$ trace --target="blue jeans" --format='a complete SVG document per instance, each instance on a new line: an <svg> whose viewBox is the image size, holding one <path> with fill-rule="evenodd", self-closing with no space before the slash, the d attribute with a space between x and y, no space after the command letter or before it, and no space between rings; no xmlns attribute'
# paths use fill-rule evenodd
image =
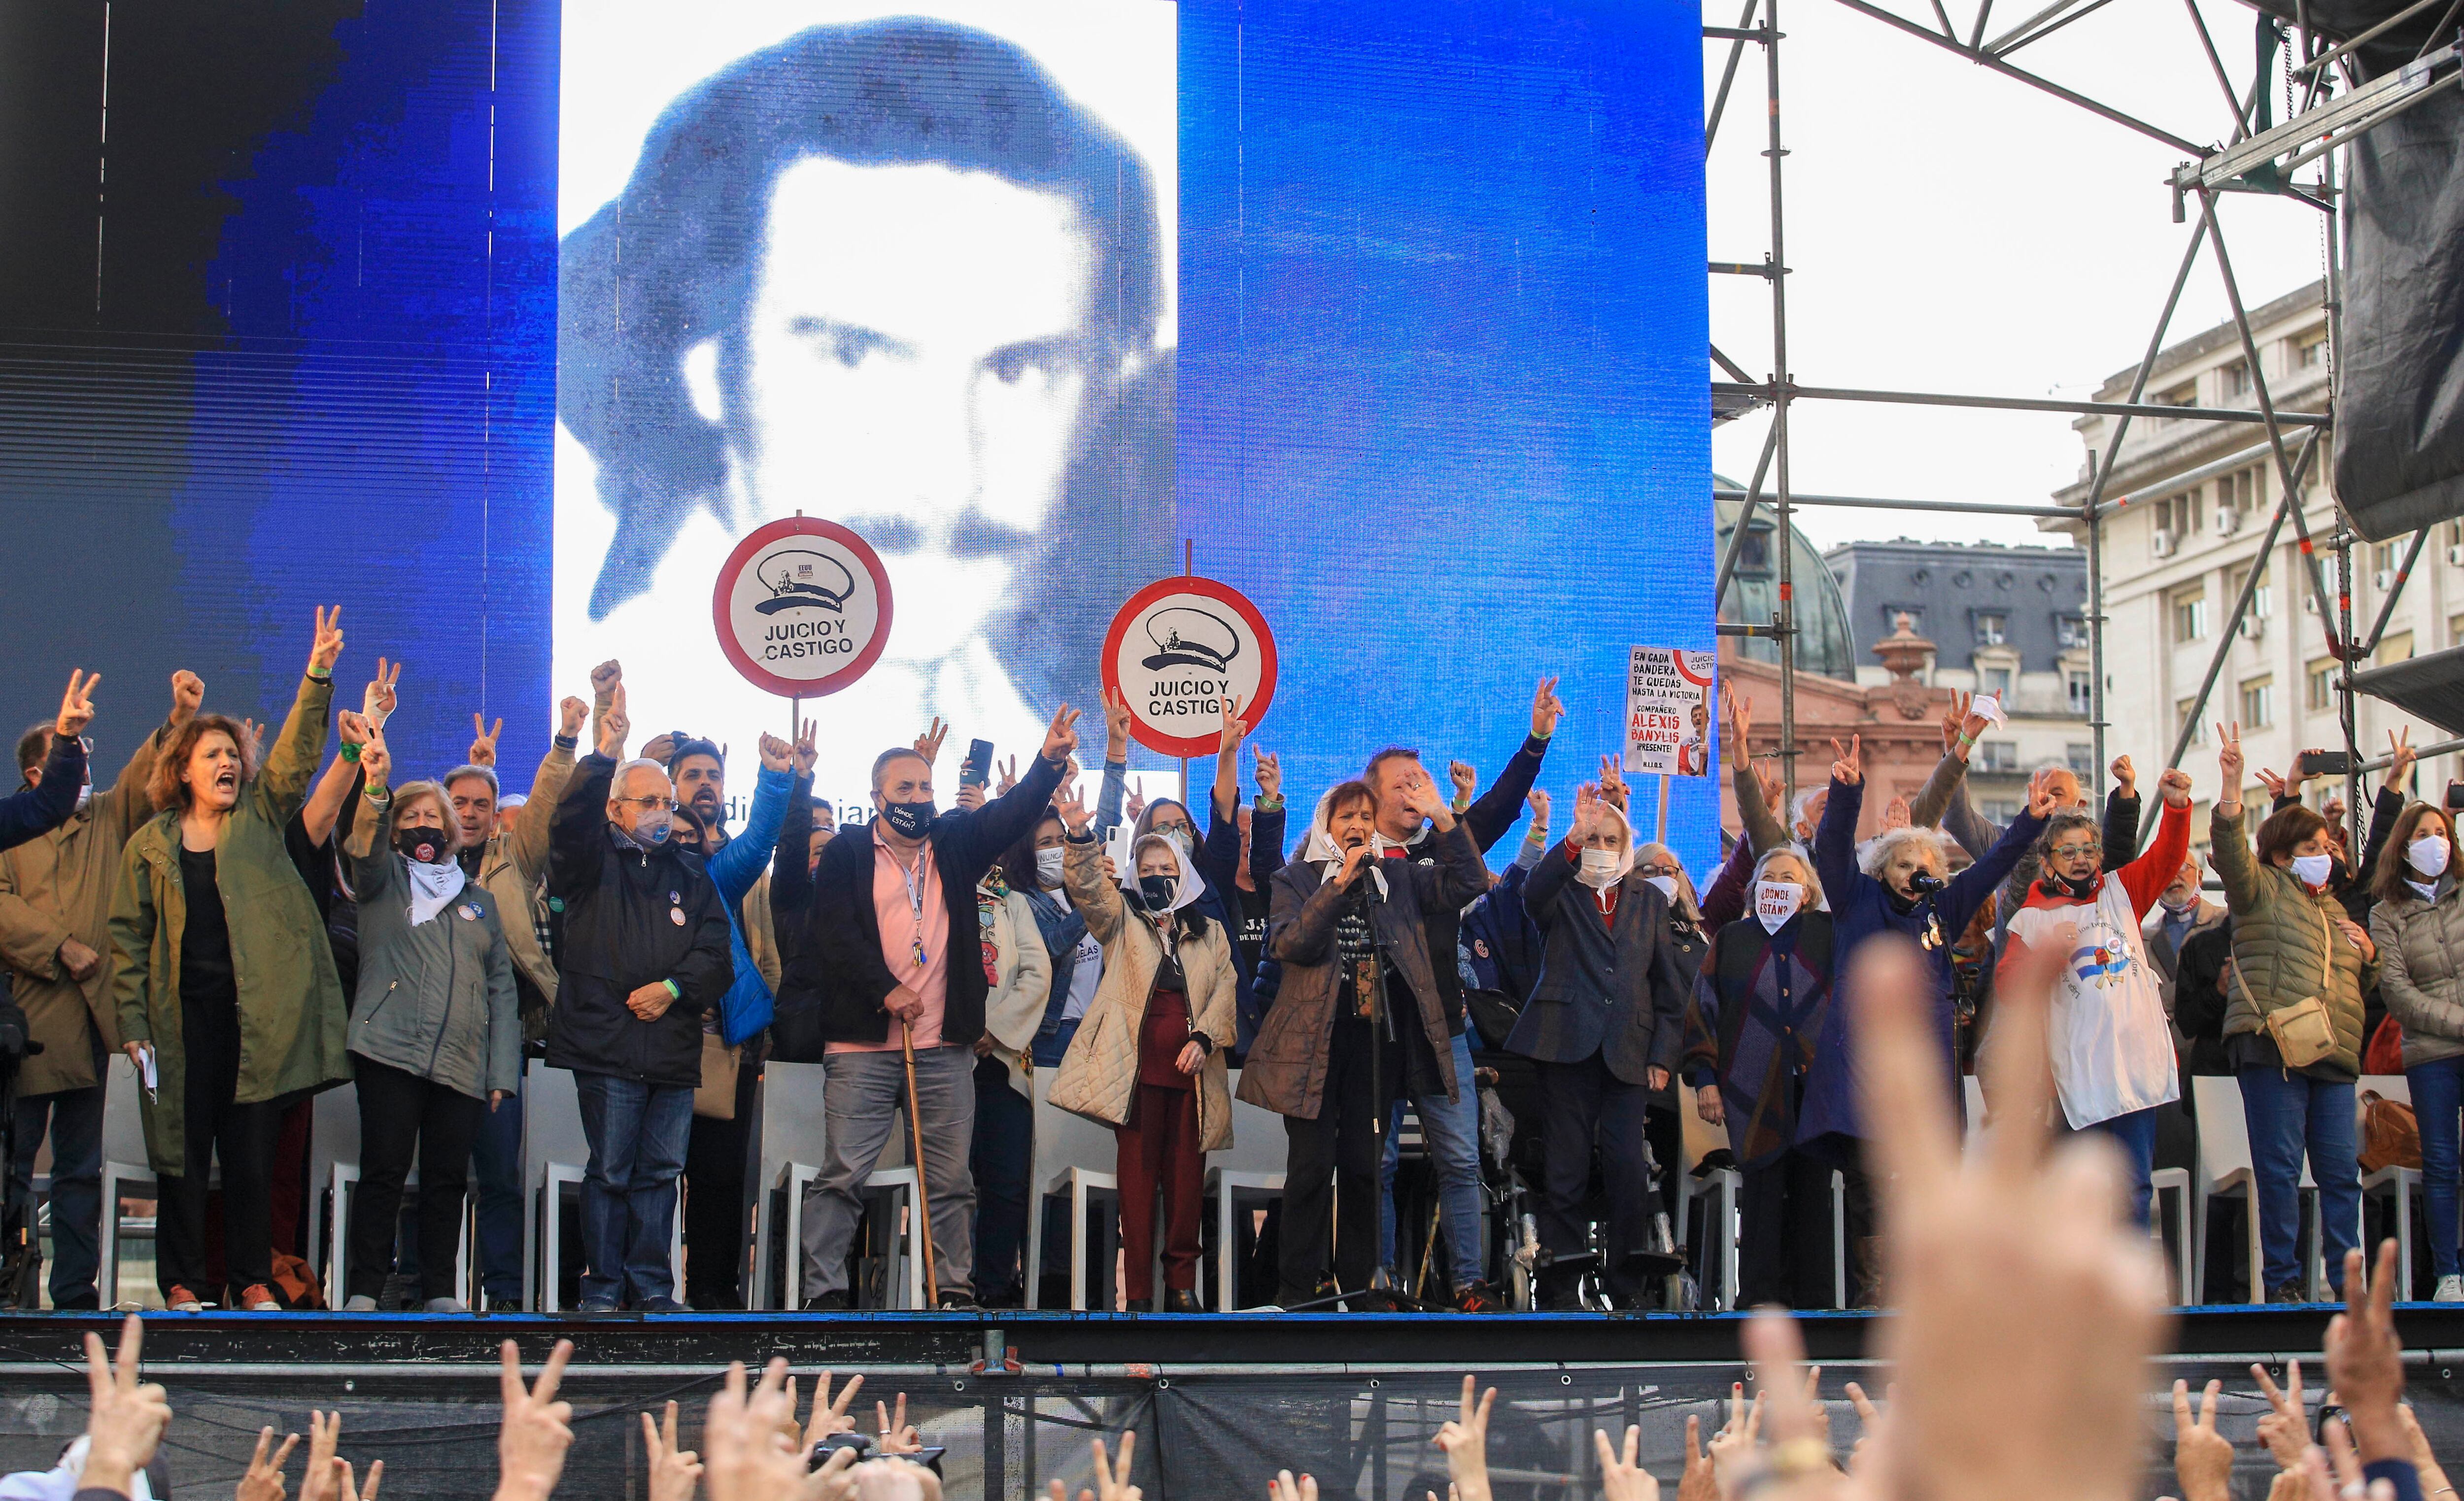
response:
<svg viewBox="0 0 2464 1501"><path fill-rule="evenodd" d="M92 1310L99 1306L96 1283L99 1268L99 1192L105 1090L99 1086L17 1098L14 1107L15 1152L8 1191L11 1218L33 1231L33 1164L48 1125L55 1158L49 1183L54 1257L48 1281L54 1308Z"/></svg>
<svg viewBox="0 0 2464 1501"><path fill-rule="evenodd" d="M2341 1269L2344 1253L2358 1243L2361 1201L2358 1172L2354 1084L2324 1082L2278 1068L2244 1069L2238 1073L2256 1180L2265 1289L2273 1289L2300 1279L2299 1186L2305 1150L2319 1195L2325 1266Z"/></svg>
<svg viewBox="0 0 2464 1501"><path fill-rule="evenodd" d="M580 1193L584 1263L581 1280L583 1300L612 1300L638 1308L650 1299L673 1299L672 1251L679 1180L688 1144L694 1089L576 1071L574 1083L590 1157Z"/></svg>
<svg viewBox="0 0 2464 1501"><path fill-rule="evenodd" d="M2459 1162L2459 1109L2464 1109L2464 1056L2434 1061L2406 1070L2419 1131L2423 1169L2423 1198L2433 1269L2438 1278L2457 1274L2459 1268L2459 1176L2464 1176L2464 1162Z"/></svg>
<svg viewBox="0 0 2464 1501"><path fill-rule="evenodd" d="M510 1093L484 1119L473 1147L473 1170L482 1292L489 1301L522 1299L524 1276L523 1112L520 1094Z"/></svg>
<svg viewBox="0 0 2464 1501"><path fill-rule="evenodd" d="M1484 1266L1481 1251L1481 1185L1478 1138L1479 1108L1467 1034L1453 1037L1453 1066L1461 1098L1451 1102L1441 1093L1411 1097L1420 1119L1423 1138L1437 1174L1441 1224L1445 1237L1446 1269L1457 1289L1480 1278ZM1398 1138L1404 1105L1399 1099L1393 1108L1380 1170L1380 1263L1391 1268L1397 1255L1397 1230L1393 1190L1399 1156Z"/></svg>
<svg viewBox="0 0 2464 1501"><path fill-rule="evenodd" d="M2159 1108L2152 1107L2101 1121L2089 1129L2108 1135L2123 1151L2131 1196L2130 1202L2134 1223L2145 1230L2150 1220L2151 1183Z"/></svg>

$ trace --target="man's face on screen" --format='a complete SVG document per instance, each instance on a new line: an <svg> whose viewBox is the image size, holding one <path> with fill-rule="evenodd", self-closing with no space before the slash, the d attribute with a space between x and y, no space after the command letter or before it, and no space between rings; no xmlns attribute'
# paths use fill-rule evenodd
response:
<svg viewBox="0 0 2464 1501"><path fill-rule="evenodd" d="M782 171L772 193L764 252L748 311L744 406L732 447L737 489L766 518L803 510L847 522L885 555L898 597L931 606L900 613L891 654L932 659L957 650L1016 584L1014 574L1054 513L1074 444L1093 342L1087 335L1090 249L1068 201L989 174L929 165L861 166L811 157Z"/></svg>

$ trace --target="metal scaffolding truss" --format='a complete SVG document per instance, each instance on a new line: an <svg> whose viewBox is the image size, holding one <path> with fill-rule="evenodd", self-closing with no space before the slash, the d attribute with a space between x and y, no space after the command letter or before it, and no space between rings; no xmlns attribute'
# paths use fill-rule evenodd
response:
<svg viewBox="0 0 2464 1501"><path fill-rule="evenodd" d="M2350 589L2353 531L2339 503L2333 531L2314 537L2299 498L2307 471L2323 465L2333 413L2277 409L2216 212L2216 195L2229 191L2272 193L2323 210L2326 315L2331 392L2341 345L2342 265L2335 147L2464 79L2464 55L2453 41L2373 81L2359 84L2350 72L2352 47L2444 0L2424 0L2341 46L2299 22L2277 30L2291 49L2298 107L2282 124L2267 125L2269 69L2256 68L2247 95L2235 92L2194 0L2183 0L2232 122L2224 144L2200 144L2016 65L2011 55L2103 6L2110 0L2057 0L1986 40L1995 0L1977 0L1964 35L1942 0L1930 0L1930 25L1866 0L1835 3L2181 151L2186 160L2170 180L2176 221L2189 220L2189 240L2123 402L2097 402L1815 386L1797 384L1789 362L1779 0L1746 0L1735 26L1705 26L1705 45L1727 47L1720 80L1706 114L1705 151L1711 153L1748 47L1761 48L1766 90L1770 245L1761 262L1711 261L1709 274L1761 276L1769 284L1772 373L1758 382L1713 342L1712 411L1722 420L1768 406L1771 426L1749 485L1714 494L1744 502L1716 576L1715 616L1734 576L1743 540L1762 504L1771 505L1779 534L1776 607L1769 621L1720 622L1719 634L1774 639L1779 650L1781 758L1788 795L1795 795L1795 634L1791 529L1794 508L1811 505L2077 519L2084 535L2090 595L2087 616L2096 794L2101 801L2106 758L2103 551L2107 478L2134 418L2250 424L2264 429L2264 444L2233 458L2266 457L2277 471L2282 497L2258 554L2264 560L2289 519L2328 650L2340 663L2339 719L2351 766L2345 796L2351 849L2361 849L2359 777L2387 760L2365 761L2355 745L2354 666L2375 649L2431 530L2418 531L2366 636L2355 632ZM1799 495L1792 488L1789 413L1795 401L1849 401L2107 416L2111 422L2101 455L2093 455L2089 493L2079 507ZM2205 253L2221 277L2256 404L2250 409L2146 404L2146 384L2185 288ZM2166 760L2176 766L2200 720L2264 569L2249 568L2190 711ZM2318 556L2323 547L2338 558L2332 596ZM2424 747L2425 755L2464 748L2462 740Z"/></svg>

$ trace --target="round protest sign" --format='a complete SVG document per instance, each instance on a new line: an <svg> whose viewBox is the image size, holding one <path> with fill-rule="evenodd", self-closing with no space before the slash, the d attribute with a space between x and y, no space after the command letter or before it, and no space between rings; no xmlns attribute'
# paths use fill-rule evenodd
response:
<svg viewBox="0 0 2464 1501"><path fill-rule="evenodd" d="M886 646L892 622L892 602L887 572L873 549L852 531L828 520L800 517L769 522L744 537L722 564L713 591L714 621L722 651L744 678L767 692L790 697L825 695L850 686L875 663Z"/></svg>
<svg viewBox="0 0 2464 1501"><path fill-rule="evenodd" d="M1134 594L1116 614L1107 633L1101 660L1102 682L1107 694L1119 691L1129 706L1133 737L1151 749L1172 756L1199 756L1216 752L1227 701L1255 730L1271 703L1278 662L1272 634L1257 607L1235 588L1203 577L1180 576L1158 581Z"/></svg>

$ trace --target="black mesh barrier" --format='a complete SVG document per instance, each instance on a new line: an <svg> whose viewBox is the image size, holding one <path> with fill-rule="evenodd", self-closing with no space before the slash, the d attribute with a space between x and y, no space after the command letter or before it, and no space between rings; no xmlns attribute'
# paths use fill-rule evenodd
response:
<svg viewBox="0 0 2464 1501"><path fill-rule="evenodd" d="M1253 1372L1130 1378L877 1376L867 1380L861 1411L870 1428L871 1398L904 1391L927 1443L945 1446L945 1490L951 1501L1038 1496L1052 1477L1075 1491L1091 1481L1090 1438L1136 1430L1134 1479L1150 1501L1217 1501L1258 1493L1277 1468L1315 1475L1326 1501L1445 1501L1445 1463L1430 1439L1456 1409L1461 1376L1435 1370L1337 1375L1261 1369ZM348 1377L292 1370L206 1379L163 1372L176 1414L165 1454L173 1497L229 1497L262 1425L305 1433L311 1407L343 1413L342 1453L364 1473L369 1461L385 1461L385 1497L486 1497L495 1482L496 1381L474 1372L419 1376ZM1683 1463L1688 1416L1716 1428L1735 1367L1640 1365L1481 1373L1500 1393L1487 1446L1496 1501L1593 1501L1598 1477L1590 1430L1639 1425L1644 1464L1672 1488ZM638 1414L678 1400L687 1443L695 1442L717 1372L601 1374L575 1366L562 1392L575 1405L577 1439L559 1495L598 1501L641 1501L648 1494ZM16 1367L0 1383L0 1468L47 1468L82 1427L85 1393L81 1372ZM2221 1425L2241 1451L2234 1492L2255 1501L2265 1495L2273 1468L2254 1436L2264 1403L2244 1363L2183 1362L2161 1368L2165 1377L2225 1380ZM2464 1457L2464 1395L2453 1366L2413 1365L2409 1392L2436 1448ZM2150 1446L2145 1495L2172 1493L2169 1387L2151 1387L2143 1412ZM1841 1386L1871 1368L1829 1366L1821 1383L1835 1444L1844 1454L1859 1431Z"/></svg>

